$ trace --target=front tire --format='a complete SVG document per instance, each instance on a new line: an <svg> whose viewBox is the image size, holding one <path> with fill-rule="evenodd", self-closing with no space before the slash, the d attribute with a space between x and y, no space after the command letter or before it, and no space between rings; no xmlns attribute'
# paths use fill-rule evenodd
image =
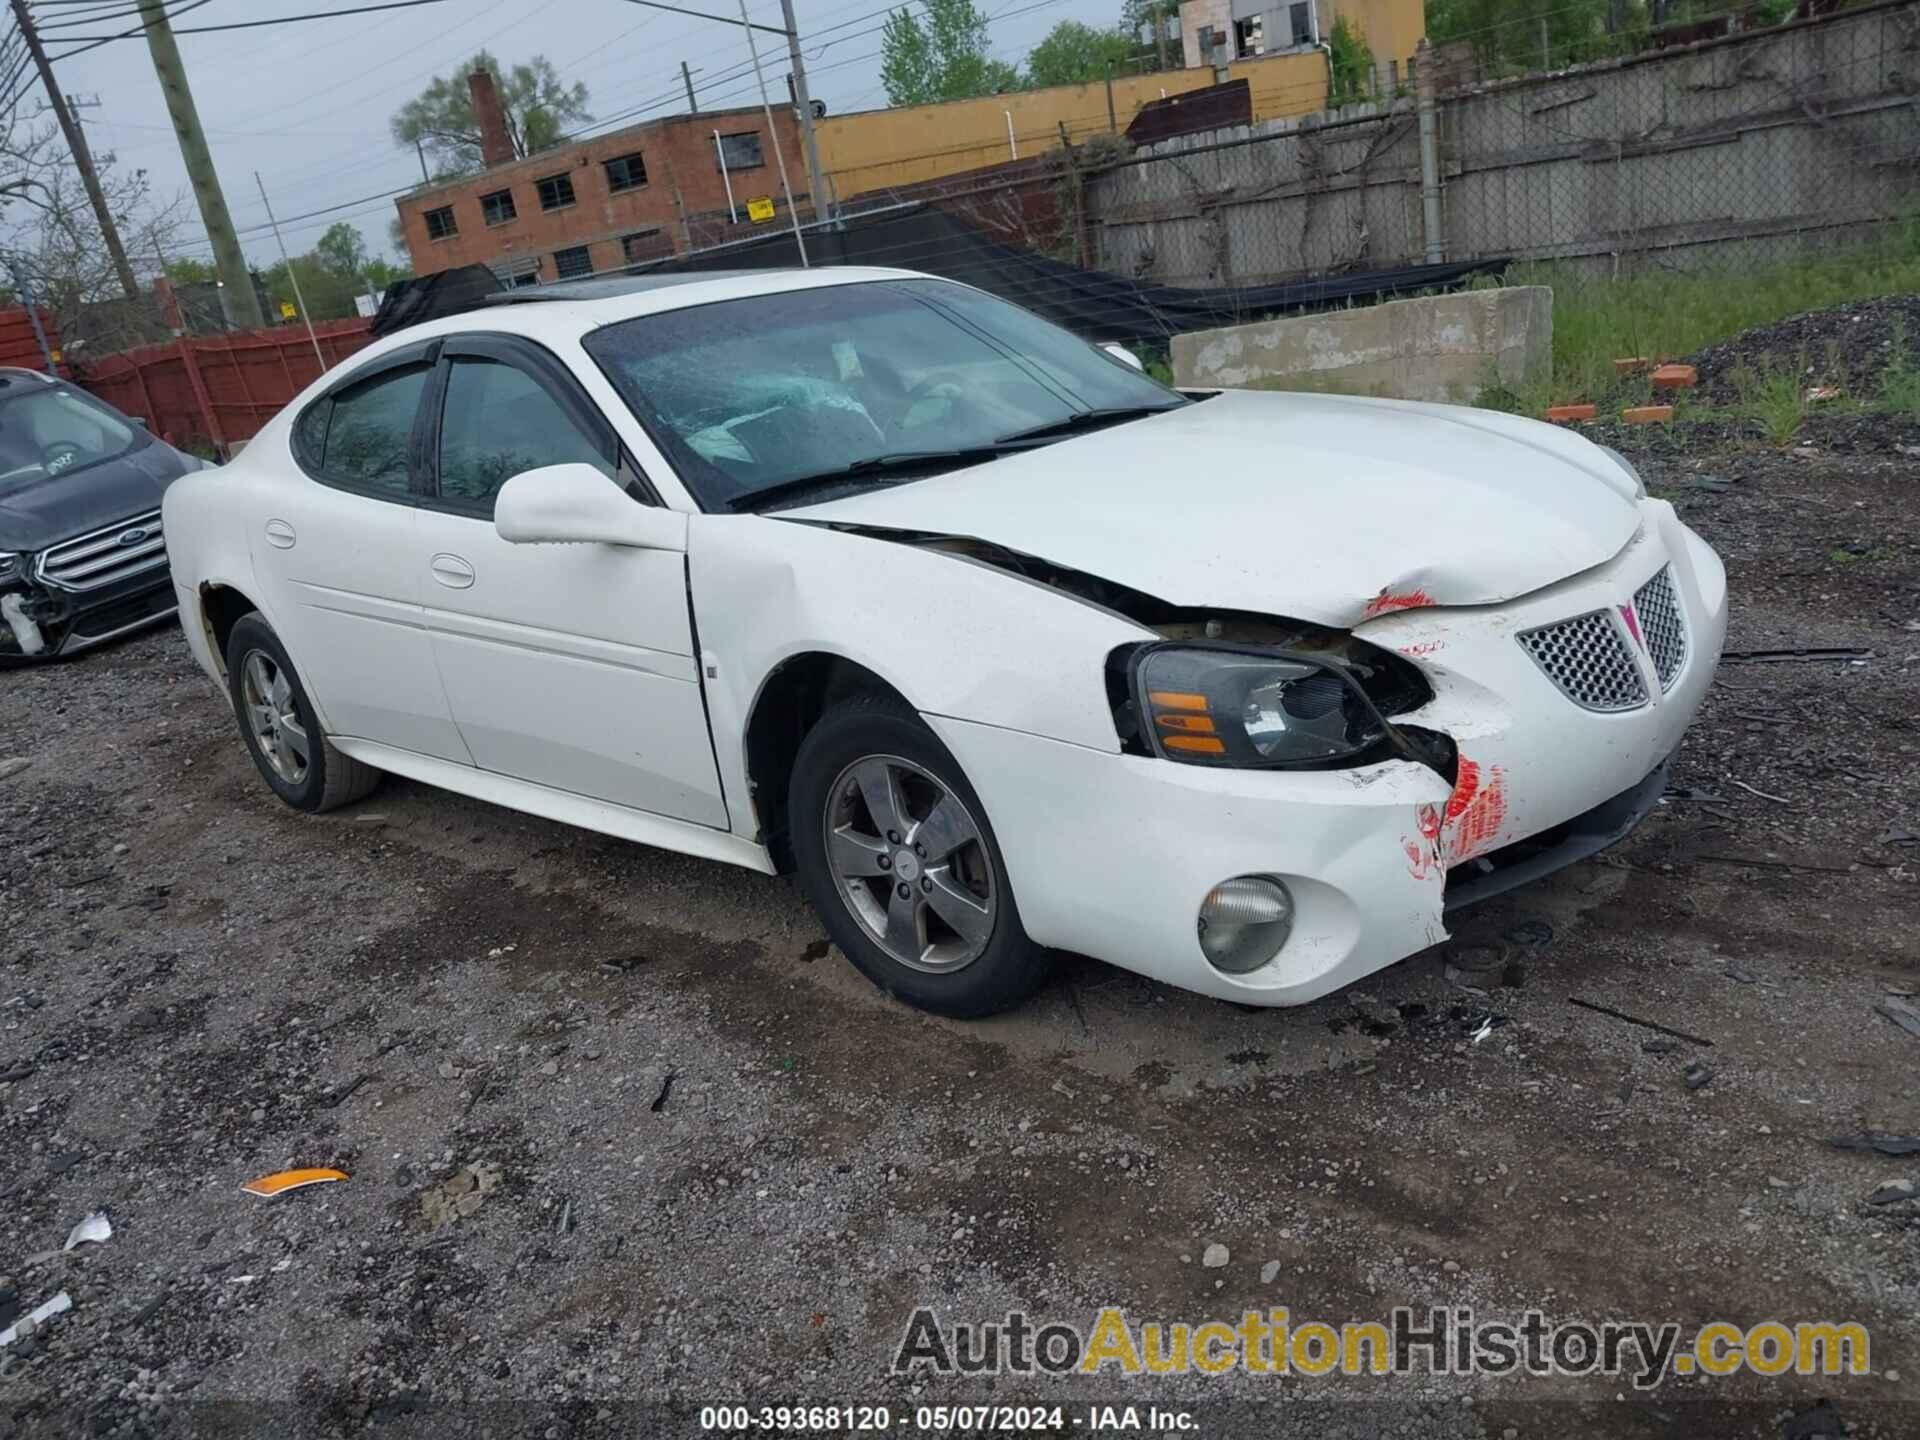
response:
<svg viewBox="0 0 1920 1440"><path fill-rule="evenodd" d="M234 626L227 645L226 664L230 695L242 736L261 776L285 803L306 813L320 813L364 797L379 783L381 772L339 752L327 739L300 679L276 634L257 612L244 615Z"/></svg>
<svg viewBox="0 0 1920 1440"><path fill-rule="evenodd" d="M876 985L922 1010L960 1018L980 1017L1011 1007L1030 995L1048 973L1045 953L1028 938L1021 924L1003 859L980 799L951 753L908 706L890 697L863 694L834 707L804 737L790 778L787 816L800 883L839 949Z"/></svg>

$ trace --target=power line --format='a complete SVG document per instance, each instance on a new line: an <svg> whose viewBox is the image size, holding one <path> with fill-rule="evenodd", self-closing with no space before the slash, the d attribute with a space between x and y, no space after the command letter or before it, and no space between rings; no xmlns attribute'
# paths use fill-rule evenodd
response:
<svg viewBox="0 0 1920 1440"><path fill-rule="evenodd" d="M49 57L49 62L54 63L85 53L116 40L144 34L149 25L143 24L111 36L93 40L89 43L76 45L74 49ZM190 0L184 4L180 4L171 9L162 8L162 16L170 22L176 16L190 12L206 4L210 0ZM63 37L68 40L76 42L86 37Z"/></svg>
<svg viewBox="0 0 1920 1440"><path fill-rule="evenodd" d="M313 20L340 18L373 12L412 8L432 4L445 3L445 0L388 0L384 3L335 11L312 12L263 20L180 28L173 31L177 35L199 34L267 27ZM142 26L116 35L65 37L73 41L89 40L104 43L141 33L146 27ZM191 4L186 9L197 8Z"/></svg>

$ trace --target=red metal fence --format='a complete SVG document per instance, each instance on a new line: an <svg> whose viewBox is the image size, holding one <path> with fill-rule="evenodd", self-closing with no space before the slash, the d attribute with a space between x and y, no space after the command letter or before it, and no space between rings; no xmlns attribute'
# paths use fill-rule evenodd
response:
<svg viewBox="0 0 1920 1440"><path fill-rule="evenodd" d="M26 309L21 305L0 309L0 366L45 370L46 363ZM59 334L52 315L42 307L39 316L48 344L57 356L60 346Z"/></svg>
<svg viewBox="0 0 1920 1440"><path fill-rule="evenodd" d="M82 385L126 414L145 418L152 432L183 448L198 446L224 454L237 443L249 439L291 399L327 369L370 342L370 320L355 318L318 324L313 328L326 364L322 367L304 325L176 339L98 358L77 369Z"/></svg>

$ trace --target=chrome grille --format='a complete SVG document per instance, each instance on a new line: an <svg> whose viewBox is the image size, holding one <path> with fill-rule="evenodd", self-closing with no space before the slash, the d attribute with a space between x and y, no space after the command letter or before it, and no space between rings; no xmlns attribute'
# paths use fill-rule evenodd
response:
<svg viewBox="0 0 1920 1440"><path fill-rule="evenodd" d="M50 547L40 555L35 572L44 583L67 591L86 591L108 586L137 574L167 564L161 514L158 510Z"/></svg>
<svg viewBox="0 0 1920 1440"><path fill-rule="evenodd" d="M1605 712L1630 710L1646 704L1650 698L1627 639L1608 611L1597 611L1521 633L1516 638L1541 670L1570 700L1588 710Z"/></svg>
<svg viewBox="0 0 1920 1440"><path fill-rule="evenodd" d="M1664 567L1635 593L1635 608L1648 652L1654 663L1663 692L1671 688L1684 666L1688 652L1688 636L1683 612L1673 582L1670 567Z"/></svg>

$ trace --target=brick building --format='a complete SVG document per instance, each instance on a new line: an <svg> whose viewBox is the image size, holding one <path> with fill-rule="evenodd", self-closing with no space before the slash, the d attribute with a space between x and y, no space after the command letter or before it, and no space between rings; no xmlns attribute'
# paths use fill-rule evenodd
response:
<svg viewBox="0 0 1920 1440"><path fill-rule="evenodd" d="M682 114L579 140L573 140L516 161L491 76L482 70L469 77L486 168L475 174L414 190L396 202L414 272L423 275L473 263L486 264L510 284L546 283L603 272L755 232L746 208L749 199L774 201L776 223L787 223L786 204L764 111L759 107ZM803 224L811 218L798 125L789 106L775 106L774 121Z"/></svg>

